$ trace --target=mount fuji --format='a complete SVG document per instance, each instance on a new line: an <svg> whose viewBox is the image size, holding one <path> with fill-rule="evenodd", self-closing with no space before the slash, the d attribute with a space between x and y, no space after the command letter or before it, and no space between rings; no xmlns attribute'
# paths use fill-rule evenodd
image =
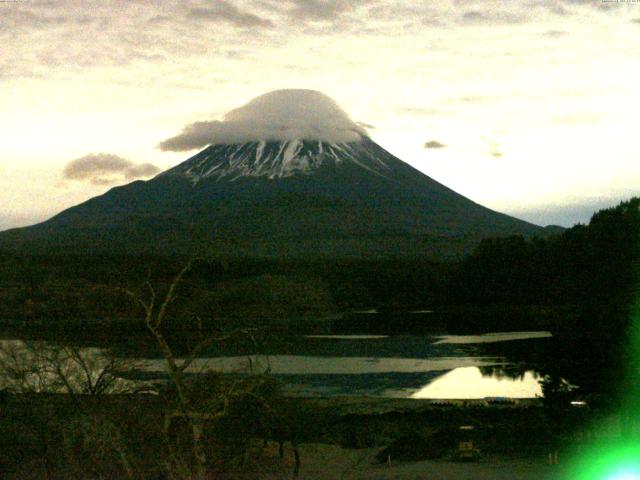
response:
<svg viewBox="0 0 640 480"><path fill-rule="evenodd" d="M227 114L223 121L198 122L187 127L182 133L159 144L164 150L186 150L204 147L198 154L147 181L134 181L64 211L41 224L0 233L0 248L7 250L148 254L191 254L215 244L227 254L260 258L422 258L438 260L455 259L470 251L484 236L545 235L543 228L491 210L477 204L414 169L376 144L333 100L318 92L307 90L282 90L268 93Z"/></svg>

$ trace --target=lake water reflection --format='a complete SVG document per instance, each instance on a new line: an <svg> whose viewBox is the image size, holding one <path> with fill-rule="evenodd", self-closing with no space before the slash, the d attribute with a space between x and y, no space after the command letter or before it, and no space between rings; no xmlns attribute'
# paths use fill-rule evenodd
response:
<svg viewBox="0 0 640 480"><path fill-rule="evenodd" d="M373 396L406 398L469 399L489 397L531 398L542 395L540 381L534 369L520 363L514 371L513 365L522 361L511 352L517 351L524 345L529 346L550 336L549 332L502 332L493 334L441 336L327 335L308 336L295 344L252 355L225 355L218 352L210 352L194 361L186 373L196 374L208 371L220 371L228 373L259 372L268 370L284 383L286 392L292 395L319 396ZM165 378L163 358L137 358L134 372L130 372L125 376L154 381ZM507 349L508 353L487 351L487 345L493 346L497 344L513 344L516 348Z"/></svg>
<svg viewBox="0 0 640 480"><path fill-rule="evenodd" d="M519 347L540 341L551 336L550 332L502 332L479 335L412 336L358 335L309 335L302 344L261 355L239 356L222 356L198 359L191 368L193 373L210 370L229 372L258 371L268 370L286 385L285 390L291 395L320 396L375 396L405 398L472 399L488 397L532 398L542 395L539 377L533 368L524 370L521 364L514 373L513 363L522 360L511 356L487 354L487 345L512 343ZM146 369L147 376L162 369L162 360L151 360Z"/></svg>
<svg viewBox="0 0 640 480"><path fill-rule="evenodd" d="M542 389L538 377L534 371L526 371L521 377L516 379L504 377L483 375L479 367L461 367L453 370L440 377L411 395L411 398L422 399L479 399L488 397L533 398L542 396Z"/></svg>

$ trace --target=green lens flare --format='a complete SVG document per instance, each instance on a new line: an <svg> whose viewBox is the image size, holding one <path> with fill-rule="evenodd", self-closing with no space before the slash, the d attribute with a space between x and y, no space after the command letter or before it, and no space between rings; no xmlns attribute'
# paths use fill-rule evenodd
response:
<svg viewBox="0 0 640 480"><path fill-rule="evenodd" d="M581 456L580 461L574 467L572 477L576 480L640 480L640 446L634 442L630 444L625 444L611 445L607 447L597 447Z"/></svg>
<svg viewBox="0 0 640 480"><path fill-rule="evenodd" d="M640 480L640 474L637 469L630 471L623 469L623 471L614 474L607 477L607 480Z"/></svg>
<svg viewBox="0 0 640 480"><path fill-rule="evenodd" d="M594 248L602 248L601 255L591 257L605 268L603 279L622 280L611 291L616 293L595 299L602 315L594 315L594 320L601 322L590 332L593 336L604 331L602 338L591 337L594 346L601 349L608 371L594 369L593 374L607 375L606 382L593 391L593 409L592 413L576 420L586 423L575 427L586 428L572 441L568 436L564 452L560 454L562 469L554 471L564 480L640 480L640 197L621 203L618 207L594 214L585 234ZM585 368L588 368L589 352L585 351Z"/></svg>

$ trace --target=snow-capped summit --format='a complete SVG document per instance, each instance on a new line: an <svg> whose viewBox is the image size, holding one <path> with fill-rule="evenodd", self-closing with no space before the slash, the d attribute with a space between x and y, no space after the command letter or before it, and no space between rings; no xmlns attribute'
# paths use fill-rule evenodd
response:
<svg viewBox="0 0 640 480"><path fill-rule="evenodd" d="M266 140L241 144L220 144L212 145L193 157L162 174L166 176L185 176L194 184L206 178L214 178L220 180L234 181L242 177L260 177L269 179L284 178L296 175L309 175L318 169L339 167L349 163L376 175L385 176L389 173L389 163L388 154L380 148L373 148L375 144L365 136L358 141L345 143L332 143L319 140L307 140L297 139L280 141Z"/></svg>
<svg viewBox="0 0 640 480"><path fill-rule="evenodd" d="M166 176L185 176L194 184L206 178L232 181L244 177L260 177L268 179L284 178L297 175L308 175L320 168L350 163L375 174L384 176L389 171L388 154L378 147L369 139L364 129L355 124L334 100L321 93L313 90L278 90L257 97L241 107L227 113L222 122L199 122L191 125L180 135L163 143L164 147L197 140L200 136L209 147L176 167L161 175Z"/></svg>

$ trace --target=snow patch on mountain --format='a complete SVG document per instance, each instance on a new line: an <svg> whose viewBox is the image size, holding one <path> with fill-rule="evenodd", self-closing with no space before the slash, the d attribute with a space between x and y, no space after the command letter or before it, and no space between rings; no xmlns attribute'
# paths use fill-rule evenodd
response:
<svg viewBox="0 0 640 480"><path fill-rule="evenodd" d="M285 141L263 141L238 144L212 145L193 157L163 174L185 176L194 184L205 178L213 178L219 180L233 181L243 177L259 177L269 179L285 178L297 175L308 175L323 167L332 166L339 167L350 163L375 175L388 176L390 155L366 137L360 142L334 143L296 139Z"/></svg>
<svg viewBox="0 0 640 480"><path fill-rule="evenodd" d="M162 150L175 151L184 151L216 144L244 144L250 142L272 141L291 142L302 140L318 141L332 143L346 143L359 141L366 136L366 130L351 120L335 101L317 90L288 89L273 91L255 98L243 106L228 112L222 121L206 121L196 122L186 126L180 134L161 142L159 146Z"/></svg>

